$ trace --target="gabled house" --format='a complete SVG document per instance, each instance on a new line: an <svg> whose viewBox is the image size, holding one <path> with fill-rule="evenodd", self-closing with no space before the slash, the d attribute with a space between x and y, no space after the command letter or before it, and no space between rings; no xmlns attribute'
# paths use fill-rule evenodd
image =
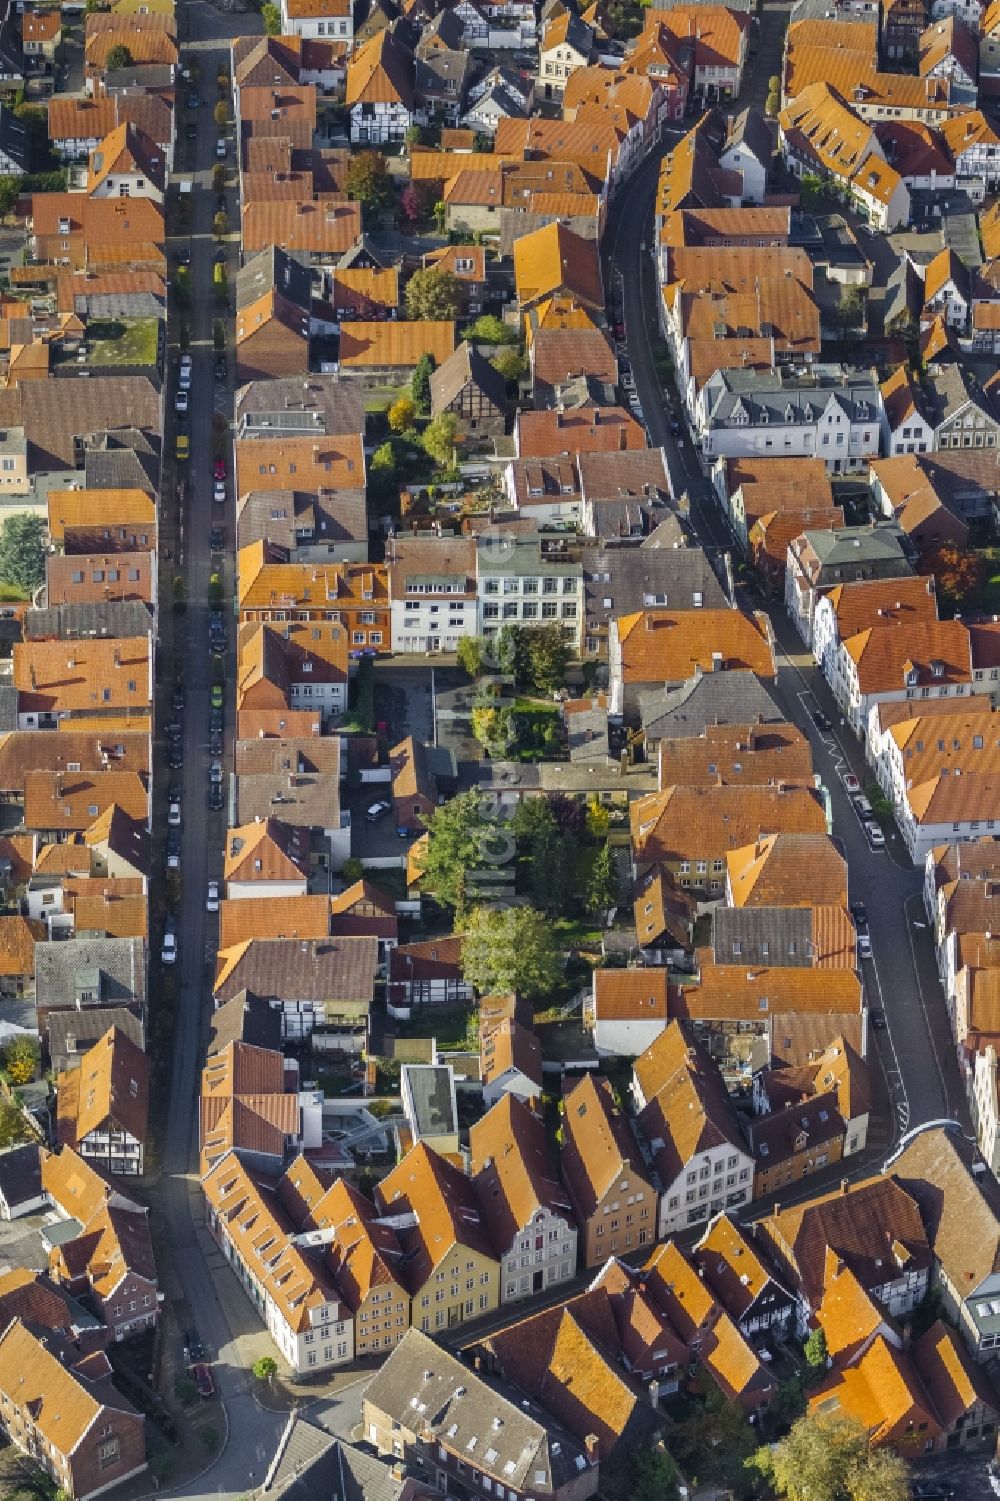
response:
<svg viewBox="0 0 1000 1501"><path fill-rule="evenodd" d="M744 1230L728 1212L722 1212L715 1217L693 1251L692 1256L706 1284L747 1339L772 1330L784 1333L792 1325L795 1309L795 1298L775 1272L749 1232Z"/></svg>
<svg viewBox="0 0 1000 1501"><path fill-rule="evenodd" d="M584 1266L595 1266L607 1258L653 1242L657 1233L657 1192L645 1170L641 1152L624 1109L616 1103L608 1081L587 1074L564 1097L561 1170L582 1236L581 1253Z"/></svg>
<svg viewBox="0 0 1000 1501"><path fill-rule="evenodd" d="M302 264L276 245L249 259L238 271L236 278L236 378L239 383L260 379L277 378L307 374L309 367L311 286L310 273Z"/></svg>
<svg viewBox="0 0 1000 1501"><path fill-rule="evenodd" d="M350 136L352 143L377 145L402 140L415 115L414 83L414 59L392 31L382 30L355 49L348 64L345 99L350 119Z"/></svg>
<svg viewBox="0 0 1000 1501"><path fill-rule="evenodd" d="M484 1224L501 1259L500 1298L501 1305L539 1293L574 1277L576 1269L577 1231L569 1199L550 1160L543 1123L524 1102L506 1093L470 1131L471 1173Z"/></svg>
<svg viewBox="0 0 1000 1501"><path fill-rule="evenodd" d="M110 1174L141 1177L148 1126L149 1096L149 1063L146 1055L125 1033L112 1028L82 1057L79 1068L60 1076L57 1085L57 1135L61 1145L69 1147Z"/></svg>
<svg viewBox="0 0 1000 1501"><path fill-rule="evenodd" d="M493 437L504 433L506 422L506 400L504 379L470 341L462 341L444 363L431 373L431 415L436 417L447 411L458 417L461 431L470 442L474 443L478 437Z"/></svg>

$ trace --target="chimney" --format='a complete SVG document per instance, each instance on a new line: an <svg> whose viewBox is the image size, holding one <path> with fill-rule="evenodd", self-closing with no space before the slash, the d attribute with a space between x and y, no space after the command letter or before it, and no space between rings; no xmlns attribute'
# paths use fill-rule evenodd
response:
<svg viewBox="0 0 1000 1501"><path fill-rule="evenodd" d="M627 435L623 424L619 429L619 441L618 443L619 451L625 451L627 448Z"/></svg>
<svg viewBox="0 0 1000 1501"><path fill-rule="evenodd" d="M584 1446L588 1463L592 1465L596 1465L598 1461L598 1449L599 1441L597 1436L589 1433L584 1440Z"/></svg>
<svg viewBox="0 0 1000 1501"><path fill-rule="evenodd" d="M658 1410L660 1384L656 1379L649 1381L647 1389L650 1403L653 1408Z"/></svg>
<svg viewBox="0 0 1000 1501"><path fill-rule="evenodd" d="M849 1180L845 1178L841 1180L840 1188L841 1196L846 1196L849 1191Z"/></svg>
<svg viewBox="0 0 1000 1501"><path fill-rule="evenodd" d="M713 651L712 656L712 669L713 673L722 671L723 667L723 658L721 652Z"/></svg>

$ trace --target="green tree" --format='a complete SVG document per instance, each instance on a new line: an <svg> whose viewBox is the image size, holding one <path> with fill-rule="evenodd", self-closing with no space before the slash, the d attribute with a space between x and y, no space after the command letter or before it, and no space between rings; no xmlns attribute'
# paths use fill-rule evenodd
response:
<svg viewBox="0 0 1000 1501"><path fill-rule="evenodd" d="M421 437L421 443L426 453L442 468L447 468L454 462L456 447L458 440L459 420L453 411L445 410L427 424Z"/></svg>
<svg viewBox="0 0 1000 1501"><path fill-rule="evenodd" d="M470 914L462 936L462 962L466 979L482 994L516 992L528 998L545 996L558 985L563 970L550 925L542 914L530 907L512 907L499 911L479 907Z"/></svg>
<svg viewBox="0 0 1000 1501"><path fill-rule="evenodd" d="M457 317L461 307L461 286L455 274L445 268L434 266L414 272L405 288L404 299L407 315L411 320L428 320L447 321Z"/></svg>
<svg viewBox="0 0 1000 1501"><path fill-rule="evenodd" d="M340 876L348 887L364 877L364 869L363 862L358 858L352 857L345 861L340 871Z"/></svg>
<svg viewBox="0 0 1000 1501"><path fill-rule="evenodd" d="M0 580L22 591L29 598L45 579L46 523L41 516L28 513L16 513L8 518L0 531Z"/></svg>
<svg viewBox="0 0 1000 1501"><path fill-rule="evenodd" d="M476 705L471 712L472 734L489 755L495 757L505 754L511 745L513 732L510 708L491 705Z"/></svg>
<svg viewBox="0 0 1000 1501"><path fill-rule="evenodd" d="M223 210L219 210L214 216L213 221L213 233L216 239L220 240L224 238L228 232L229 228L229 222L227 213Z"/></svg>
<svg viewBox="0 0 1000 1501"><path fill-rule="evenodd" d="M483 840L491 827L483 816L478 793L470 791L460 794L430 812L424 820L429 836L424 864L422 884L438 903L460 911L466 904L468 891L466 874L480 863Z"/></svg>
<svg viewBox="0 0 1000 1501"><path fill-rule="evenodd" d="M775 1445L756 1451L749 1464L758 1471L778 1495L790 1501L906 1501L909 1492L906 1463L885 1449L869 1449L868 1434L858 1422L842 1413L807 1414L796 1421L786 1437Z"/></svg>
<svg viewBox="0 0 1000 1501"><path fill-rule="evenodd" d="M741 1492L747 1489L746 1462L756 1446L754 1432L739 1404L725 1399L720 1392L714 1390L694 1412L674 1429L671 1450L683 1471L697 1478L699 1485L721 1486Z"/></svg>
<svg viewBox="0 0 1000 1501"><path fill-rule="evenodd" d="M521 798L516 807L509 826L517 841L522 855L530 858L545 840L559 831L547 796Z"/></svg>
<svg viewBox="0 0 1000 1501"><path fill-rule="evenodd" d="M40 1051L37 1039L29 1036L16 1036L3 1049L3 1066L11 1085L25 1085L35 1079L40 1061Z"/></svg>
<svg viewBox="0 0 1000 1501"><path fill-rule="evenodd" d="M818 1327L810 1333L803 1346L803 1353L806 1363L814 1370L826 1370L828 1354L825 1332L822 1327Z"/></svg>
<svg viewBox="0 0 1000 1501"><path fill-rule="evenodd" d="M414 368L411 378L410 387L411 395L419 410L424 411L429 410L431 401L430 378L437 365L433 354L427 353L421 357Z"/></svg>
<svg viewBox="0 0 1000 1501"><path fill-rule="evenodd" d="M116 44L109 49L105 62L106 71L112 72L117 70L131 68L134 64L133 56L128 47L123 44Z"/></svg>
<svg viewBox="0 0 1000 1501"><path fill-rule="evenodd" d="M252 1372L257 1381L271 1383L278 1370L277 1362L270 1355L265 1355L258 1358L252 1365Z"/></svg>
<svg viewBox="0 0 1000 1501"><path fill-rule="evenodd" d="M606 839L610 825L610 813L595 793L587 803L586 812L586 830L591 839L598 843Z"/></svg>
<svg viewBox="0 0 1000 1501"><path fill-rule="evenodd" d="M483 638L468 636L464 636L459 639L456 653L459 664L471 679L475 680L480 676L483 670Z"/></svg>
<svg viewBox="0 0 1000 1501"><path fill-rule="evenodd" d="M597 915L614 905L617 899L619 888L618 874L610 847L606 842L598 851L593 862L587 888L587 907L592 914Z"/></svg>
<svg viewBox="0 0 1000 1501"><path fill-rule="evenodd" d="M434 203L433 210L433 216L437 230L442 234L445 232L447 220L447 205L443 200L439 200Z"/></svg>
<svg viewBox="0 0 1000 1501"><path fill-rule="evenodd" d="M416 416L416 404L410 396L403 394L388 408L387 419L390 430L394 433L401 433L412 427Z"/></svg>
<svg viewBox="0 0 1000 1501"><path fill-rule="evenodd" d="M391 204L393 196L391 178L387 161L383 154L370 148L352 155L348 169L346 181L346 189L350 197L362 204L365 209L374 213Z"/></svg>
<svg viewBox="0 0 1000 1501"><path fill-rule="evenodd" d="M812 210L818 207L823 199L825 188L824 180L816 173L804 173L800 179L799 188L801 205L803 209Z"/></svg>
<svg viewBox="0 0 1000 1501"><path fill-rule="evenodd" d="M540 692L551 692L564 682L570 654L568 639L561 626L553 622L542 626L533 626L523 629L522 635L526 657L525 668L529 679Z"/></svg>
<svg viewBox="0 0 1000 1501"><path fill-rule="evenodd" d="M490 363L501 374L505 381L513 382L522 380L526 378L529 370L528 361L516 348L508 347L499 351L492 359Z"/></svg>
<svg viewBox="0 0 1000 1501"><path fill-rule="evenodd" d="M214 107L213 112L213 116L214 122L218 129L223 130L228 123L229 119L229 109L226 100L219 100Z"/></svg>
<svg viewBox="0 0 1000 1501"><path fill-rule="evenodd" d="M387 440L373 451L370 468L377 472L389 473L394 472L396 465L396 456L392 442Z"/></svg>
<svg viewBox="0 0 1000 1501"><path fill-rule="evenodd" d="M493 314L481 314L464 333L463 337L470 341L494 346L515 344L519 341L516 332L500 318Z"/></svg>
<svg viewBox="0 0 1000 1501"><path fill-rule="evenodd" d="M654 1446L643 1447L633 1451L629 1458L629 1501L673 1501L677 1494L677 1483L678 1477L676 1465L661 1441Z"/></svg>
<svg viewBox="0 0 1000 1501"><path fill-rule="evenodd" d="M266 0L260 9L266 35L271 36L281 35L281 15L279 6L270 0Z"/></svg>
<svg viewBox="0 0 1000 1501"><path fill-rule="evenodd" d="M0 216L7 216L14 208L19 192L19 179L11 176L0 176Z"/></svg>
<svg viewBox="0 0 1000 1501"><path fill-rule="evenodd" d="M225 191L226 181L226 167L221 163L217 163L212 170L212 183L213 189L217 194Z"/></svg>
<svg viewBox="0 0 1000 1501"><path fill-rule="evenodd" d="M404 140L406 145L410 147L423 144L423 131L420 125L415 124L408 127L404 134Z"/></svg>

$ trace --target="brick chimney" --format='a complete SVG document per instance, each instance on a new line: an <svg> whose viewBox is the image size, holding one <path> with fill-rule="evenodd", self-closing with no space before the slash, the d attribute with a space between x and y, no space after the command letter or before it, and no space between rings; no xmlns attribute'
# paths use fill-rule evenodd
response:
<svg viewBox="0 0 1000 1501"><path fill-rule="evenodd" d="M596 1465L598 1461L598 1457L599 1441L597 1436L593 1434L588 1434L584 1440L584 1446L588 1463L592 1465Z"/></svg>

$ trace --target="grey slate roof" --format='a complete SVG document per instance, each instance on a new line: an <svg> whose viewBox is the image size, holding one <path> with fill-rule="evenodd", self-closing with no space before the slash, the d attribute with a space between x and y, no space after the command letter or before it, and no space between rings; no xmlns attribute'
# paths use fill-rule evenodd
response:
<svg viewBox="0 0 1000 1501"><path fill-rule="evenodd" d="M363 398L359 388L348 382L341 383L332 375L310 375L250 382L236 392L235 415L238 437L320 434L326 437L364 432Z"/></svg>
<svg viewBox="0 0 1000 1501"><path fill-rule="evenodd" d="M355 490L308 492L251 491L243 500L237 517L237 547L241 549L255 541L263 539L288 550L291 560L299 548L332 544L367 541L367 518L365 490L361 488ZM309 530L310 535L306 540L297 534Z"/></svg>
<svg viewBox="0 0 1000 1501"><path fill-rule="evenodd" d="M925 375L922 389L929 420L935 428L971 402L995 425L997 421L996 413L972 374L964 371L961 365L956 363L940 366L935 364L929 367Z"/></svg>
<svg viewBox="0 0 1000 1501"><path fill-rule="evenodd" d="M593 762L606 762L609 756L608 712L606 707L595 706L588 709L576 711L566 717L567 745L571 765L582 765Z"/></svg>
<svg viewBox="0 0 1000 1501"><path fill-rule="evenodd" d="M802 534L824 569L878 562L906 561L906 552L902 540L902 533L895 521L879 525L836 528L828 531L807 530Z"/></svg>
<svg viewBox="0 0 1000 1501"><path fill-rule="evenodd" d="M242 1042L254 1046L276 1051L281 1049L281 1011L264 999L244 992L235 996L215 1010L209 1020L210 1031L207 1054L212 1056L222 1051L232 1042Z"/></svg>
<svg viewBox="0 0 1000 1501"><path fill-rule="evenodd" d="M774 152L774 140L763 115L757 110L748 107L737 114L731 121L725 147L726 150L739 147L748 151L765 167L770 163Z"/></svg>
<svg viewBox="0 0 1000 1501"><path fill-rule="evenodd" d="M267 998L307 1001L362 1001L371 997L378 963L378 942L374 937L359 937L314 940L254 939L215 993L218 1000L227 1002L243 990Z"/></svg>
<svg viewBox="0 0 1000 1501"><path fill-rule="evenodd" d="M50 1015L48 1023L49 1050L53 1063L53 1068L65 1071L77 1066L82 1055L113 1026L122 1032L141 1050L145 1051L145 1030L142 1020L126 1007L96 1007L55 1011Z"/></svg>
<svg viewBox="0 0 1000 1501"><path fill-rule="evenodd" d="M84 461L85 484L87 488L108 489L139 489L155 494L158 487L158 463L153 455L136 450L131 447L101 447L87 449Z"/></svg>
<svg viewBox="0 0 1000 1501"><path fill-rule="evenodd" d="M144 945L142 938L101 938L97 939L73 939L37 944L35 951L36 1005L39 1010L75 1006L78 980L85 980L89 984L99 984L101 1005L145 1003L146 981Z"/></svg>
<svg viewBox="0 0 1000 1501"><path fill-rule="evenodd" d="M107 601L95 603L68 603L27 611L24 620L24 637L29 640L53 638L78 639L89 637L126 637L146 635L152 628L152 615L143 601ZM4 686L0 685L0 703Z"/></svg>
<svg viewBox="0 0 1000 1501"><path fill-rule="evenodd" d="M726 608L730 603L704 552L696 547L675 550L597 547L584 549L581 554L584 576L585 620L588 629L607 625L612 618L657 605L676 611L698 608Z"/></svg>
<svg viewBox="0 0 1000 1501"><path fill-rule="evenodd" d="M0 105L0 148L23 173L27 173L29 166L29 142L26 129L9 108Z"/></svg>
<svg viewBox="0 0 1000 1501"><path fill-rule="evenodd" d="M287 824L308 829L338 828L341 820L338 773L279 773L241 774L236 781L235 825L240 826L252 823L258 818L279 817Z"/></svg>
<svg viewBox="0 0 1000 1501"><path fill-rule="evenodd" d="M236 304L238 312L272 290L308 313L311 301L312 277L310 271L278 246L270 246L250 260L238 270L236 280Z"/></svg>
<svg viewBox="0 0 1000 1501"><path fill-rule="evenodd" d="M405 1489L408 1497L434 1496L436 1492L418 1482L408 1472L396 1477L392 1464L367 1451L345 1443L293 1413L279 1442L279 1452L268 1474L266 1493L278 1501L315 1501L319 1498L334 1498L338 1501L400 1501Z"/></svg>
<svg viewBox="0 0 1000 1501"><path fill-rule="evenodd" d="M865 421L877 422L880 405L879 384L867 376L848 376L846 381L827 373L797 384L793 377L786 380L774 372L738 369L716 371L705 384L704 399L710 428L745 426L813 424L832 400L852 422ZM749 422L739 421L744 413Z"/></svg>
<svg viewBox="0 0 1000 1501"><path fill-rule="evenodd" d="M523 1494L536 1489L547 1494L567 1485L587 1470L587 1458L578 1442L534 1403L522 1398L516 1389L487 1379L467 1367L420 1330L410 1328L365 1391L365 1402L408 1428L430 1429L431 1434L459 1454L476 1452L476 1466L496 1482Z"/></svg>
<svg viewBox="0 0 1000 1501"><path fill-rule="evenodd" d="M812 962L812 913L810 908L734 908L716 907L712 915L712 946L716 964L768 965L774 967L810 967Z"/></svg>
<svg viewBox="0 0 1000 1501"><path fill-rule="evenodd" d="M18 1206L38 1198L42 1195L40 1145L33 1142L0 1153L0 1200L7 1205L8 1209L16 1213Z"/></svg>
<svg viewBox="0 0 1000 1501"><path fill-rule="evenodd" d="M785 717L760 681L753 673L745 671L723 671L694 678L679 688L669 691L655 689L639 694L640 715L648 739L669 738L684 738L700 736L708 725L733 723L780 722Z"/></svg>
<svg viewBox="0 0 1000 1501"><path fill-rule="evenodd" d="M0 682L0 733L16 730L17 726L17 708L18 692L10 680Z"/></svg>

